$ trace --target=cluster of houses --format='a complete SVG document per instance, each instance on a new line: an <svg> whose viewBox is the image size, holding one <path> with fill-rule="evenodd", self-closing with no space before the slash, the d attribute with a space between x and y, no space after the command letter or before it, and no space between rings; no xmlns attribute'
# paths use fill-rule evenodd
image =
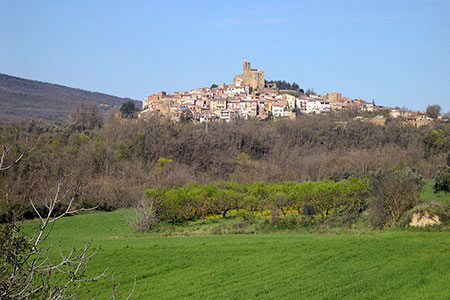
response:
<svg viewBox="0 0 450 300"><path fill-rule="evenodd" d="M354 108L365 111L372 111L386 108L360 99L350 99L336 92L331 92L322 97L313 93L304 94L298 91L278 89L275 83L269 83L264 80L264 71L251 69L250 62L243 60L243 74L235 77L232 84L222 84L218 86L214 85L209 88L201 88L169 94L165 92L160 92L147 97L143 102L143 109L140 114L142 117L153 115L167 117L177 121L186 117L200 122L220 120L227 122L238 119L245 119L256 118L260 119L273 118L282 118L295 119L298 114L323 114L350 108ZM385 117L378 116L368 121L382 125L387 121ZM422 120L416 120L417 124L421 124Z"/></svg>
<svg viewBox="0 0 450 300"><path fill-rule="evenodd" d="M141 114L151 114L159 116L163 116L178 120L182 117L183 112L189 110L192 119L202 122L206 120L222 120L227 122L237 119L243 119L256 118L263 119L271 117L276 118L287 118L294 119L298 113L315 114L320 114L344 109L350 107L357 107L368 110L373 110L375 106L371 103L367 103L361 100L354 100L344 99L336 101L330 101L325 97L321 97L313 94L296 96L289 94L289 91L280 91L276 89L267 89L254 91L250 92L248 86L243 86L239 81L232 84L223 84L214 88L204 88L170 94L164 92L160 92L150 96L144 100L144 108Z"/></svg>

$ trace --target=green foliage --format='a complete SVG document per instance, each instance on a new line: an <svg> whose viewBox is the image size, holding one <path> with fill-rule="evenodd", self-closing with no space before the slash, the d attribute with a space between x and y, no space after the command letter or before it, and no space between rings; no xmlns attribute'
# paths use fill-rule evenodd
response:
<svg viewBox="0 0 450 300"><path fill-rule="evenodd" d="M262 215L264 211L271 210L275 217L280 211L285 218L289 211L297 211L299 215L303 213L306 205L322 216L328 216L331 211L335 214L352 214L357 216L361 211L361 204L368 195L370 189L367 179L353 177L337 182L328 180L320 182L305 182L299 183L287 181L272 184L260 182L255 182L251 184L239 184L232 182L206 185L190 184L180 187L174 187L167 189L149 189L146 193L147 197L154 202L157 219L171 223L182 223L199 218L203 220L205 216L219 214L224 218L230 210L245 210L249 213L258 213Z"/></svg>
<svg viewBox="0 0 450 300"><path fill-rule="evenodd" d="M439 152L443 151L447 140L447 138L442 129L434 129L426 133L424 142L425 142L426 151L426 155L439 153Z"/></svg>
<svg viewBox="0 0 450 300"><path fill-rule="evenodd" d="M134 102L130 100L122 104L120 108L120 111L123 117L127 118L131 118L135 117L136 111L137 113L137 109L135 106Z"/></svg>
<svg viewBox="0 0 450 300"><path fill-rule="evenodd" d="M79 136L80 142L81 143L88 143L90 140L89 136L87 135L83 132L82 133L81 132Z"/></svg>
<svg viewBox="0 0 450 300"><path fill-rule="evenodd" d="M275 83L277 88L280 90L286 90L299 91L300 89L299 85L295 82L292 83L292 84L283 80L273 80L269 81L265 81L266 86L268 84Z"/></svg>
<svg viewBox="0 0 450 300"><path fill-rule="evenodd" d="M156 163L158 167L163 167L168 164L172 164L174 160L166 158L162 157L161 157L159 158L158 159Z"/></svg>
<svg viewBox="0 0 450 300"><path fill-rule="evenodd" d="M194 118L191 110L187 109L184 109L181 114L180 119L180 120L182 123L186 123L192 121Z"/></svg>
<svg viewBox="0 0 450 300"><path fill-rule="evenodd" d="M436 174L434 179L435 181L433 189L435 193L442 191L447 192L445 193L450 193L450 167L446 166L440 166L438 171Z"/></svg>
<svg viewBox="0 0 450 300"><path fill-rule="evenodd" d="M218 85L216 84L212 84L210 87L210 89L213 89L218 87Z"/></svg>

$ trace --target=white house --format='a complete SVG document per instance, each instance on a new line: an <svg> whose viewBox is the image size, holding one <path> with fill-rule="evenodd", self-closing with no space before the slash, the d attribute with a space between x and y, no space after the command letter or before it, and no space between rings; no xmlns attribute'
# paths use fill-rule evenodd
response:
<svg viewBox="0 0 450 300"><path fill-rule="evenodd" d="M272 108L272 115L275 117L283 117L284 112L284 108L283 106L273 105Z"/></svg>

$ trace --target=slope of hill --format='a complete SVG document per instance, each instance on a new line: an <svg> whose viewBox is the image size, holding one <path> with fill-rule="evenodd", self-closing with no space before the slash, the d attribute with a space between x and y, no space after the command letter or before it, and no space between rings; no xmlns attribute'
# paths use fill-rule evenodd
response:
<svg viewBox="0 0 450 300"><path fill-rule="evenodd" d="M25 79L4 74L0 74L0 121L16 119L36 118L46 120L54 120L58 118L67 118L75 104L81 102L94 102L104 111L117 107L131 99L118 97L96 92L92 92L60 85ZM140 108L141 102L136 100L136 105Z"/></svg>

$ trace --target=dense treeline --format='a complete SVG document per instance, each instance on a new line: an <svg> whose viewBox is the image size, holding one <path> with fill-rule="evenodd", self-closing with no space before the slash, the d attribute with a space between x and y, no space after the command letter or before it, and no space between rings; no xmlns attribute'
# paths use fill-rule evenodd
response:
<svg viewBox="0 0 450 300"><path fill-rule="evenodd" d="M444 165L450 146L450 124L438 122L419 128L403 126L396 120L391 120L387 126L379 126L354 120L355 112L346 112L338 115L316 116L305 116L293 121L285 120L265 122L254 120L229 123L210 123L207 132L203 124L178 123L158 118L151 118L146 120L112 117L104 122L85 121L74 118L70 124L55 122L48 124L32 122L17 127L3 126L0 133L4 145L15 145L13 149L17 153L28 147L35 146L12 171L1 175L1 212L27 209L30 197L36 198L53 187L62 174L83 187L77 199L79 205L99 205L105 209L134 206L147 188L164 188L184 185L189 183L208 184L228 181L241 183L293 181L297 182L330 180L337 181L349 178L354 175L365 176L379 168L408 167L421 170L425 177L433 177L439 165Z"/></svg>
<svg viewBox="0 0 450 300"><path fill-rule="evenodd" d="M285 90L300 91L303 93L303 89L300 89L300 86L295 82L292 83L292 84L283 80L273 80L267 81L266 79L265 84L267 85L275 83L277 88L281 90Z"/></svg>

